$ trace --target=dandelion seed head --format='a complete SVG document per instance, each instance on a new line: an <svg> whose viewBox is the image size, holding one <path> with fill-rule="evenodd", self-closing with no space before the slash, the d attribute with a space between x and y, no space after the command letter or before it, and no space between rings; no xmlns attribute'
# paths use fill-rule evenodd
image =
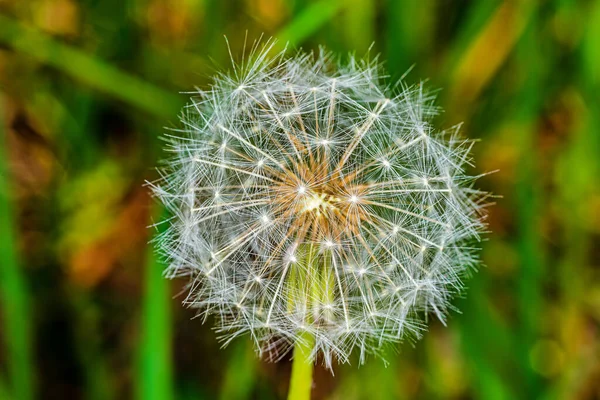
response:
<svg viewBox="0 0 600 400"><path fill-rule="evenodd" d="M339 62L326 52L270 55L273 42L255 46L247 59L233 64L232 72L216 76L209 90L199 92L181 114L182 133L168 144L173 155L153 188L156 195L172 213L167 230L157 238L157 245L168 261L168 277L189 277L191 290L184 301L204 315L215 315L218 333L226 343L248 332L259 353L275 361L300 339L303 329L315 337L313 356L320 354L330 368L332 360L348 362L353 350L377 354L383 343L421 337L426 314L433 313L443 321L453 295L462 289L464 276L478 263L477 251L472 245L484 228L480 215L487 195L474 188L475 178L466 173L471 145L453 132L437 131L429 124L438 111L433 94L420 85L389 85L381 76L378 60L354 58Z"/></svg>

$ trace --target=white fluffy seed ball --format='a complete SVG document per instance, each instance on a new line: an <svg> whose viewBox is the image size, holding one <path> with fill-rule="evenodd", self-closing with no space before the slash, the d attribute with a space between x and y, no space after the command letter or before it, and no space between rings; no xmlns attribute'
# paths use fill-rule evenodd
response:
<svg viewBox="0 0 600 400"><path fill-rule="evenodd" d="M182 113L182 128L169 137L172 157L161 171L163 178L153 185L155 193L173 214L166 231L156 242L168 261L168 277L187 276L191 280L185 303L206 315L216 315L218 333L227 341L248 333L260 354L277 360L307 332L316 338L312 357L319 355L330 368L334 359L346 363L356 347L361 363L367 353L376 353L384 343L421 335L425 314L433 313L443 320L452 295L461 290L464 276L477 262L477 253L472 244L483 228L479 212L485 195L471 187L474 179L464 171L472 144L457 137L457 128L450 132L436 131L429 123L438 110L433 104L434 96L420 85L385 85L377 60L350 58L340 63L324 52L289 55L284 52L271 56L273 43L268 43L239 63L233 63L233 71L216 76L209 90L197 93Z"/></svg>

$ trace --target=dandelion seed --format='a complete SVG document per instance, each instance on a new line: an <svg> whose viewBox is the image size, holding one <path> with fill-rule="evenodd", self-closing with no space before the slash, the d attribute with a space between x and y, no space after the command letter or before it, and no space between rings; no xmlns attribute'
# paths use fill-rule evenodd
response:
<svg viewBox="0 0 600 400"><path fill-rule="evenodd" d="M388 85L381 75L378 61L351 57L347 63L335 63L328 53L268 56L272 41L262 50L256 50L230 74L216 76L210 89L198 93L182 114L183 137L171 139L173 159L162 172L162 179L153 186L156 195L174 214L165 233L156 242L168 261L168 276L187 276L193 282L186 303L216 318L217 330L226 342L248 332L259 352L273 361L283 356L288 348L305 342L306 334L312 335L312 359L319 354L329 368L334 360L347 363L353 350L377 354L383 344L421 335L425 313L432 311L443 319L453 295L463 287L462 280L479 261L472 243L482 231L481 212L486 195L473 188L474 179L463 171L469 163L470 143L436 130L429 123L437 111L433 96L421 85Z"/></svg>

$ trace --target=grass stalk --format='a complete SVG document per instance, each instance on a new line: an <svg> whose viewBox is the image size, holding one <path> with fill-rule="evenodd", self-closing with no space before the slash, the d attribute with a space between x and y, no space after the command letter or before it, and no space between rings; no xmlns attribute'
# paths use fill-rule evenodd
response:
<svg viewBox="0 0 600 400"><path fill-rule="evenodd" d="M289 23L274 36L279 40L280 47L288 44L292 46L300 44L308 38L335 16L344 6L345 2L341 0L321 0L307 6Z"/></svg>
<svg viewBox="0 0 600 400"><path fill-rule="evenodd" d="M290 380L290 387L288 395L288 400L309 400L312 386L313 370L314 364L310 357L314 343L314 336L310 333L305 331L301 335L301 341L297 342L294 348L293 355L292 372Z"/></svg>
<svg viewBox="0 0 600 400"><path fill-rule="evenodd" d="M141 328L142 341L139 350L140 365L138 379L138 398L146 400L168 400L173 398L172 363L172 328L172 318L170 308L170 300L169 281L163 278L164 265L160 258L149 245L145 275L145 292L143 300L143 310Z"/></svg>
<svg viewBox="0 0 600 400"><path fill-rule="evenodd" d="M3 335L5 342L9 376L6 390L16 399L27 400L34 398L34 370L32 362L31 336L32 332L29 298L26 280L18 261L14 212L10 199L9 193L11 193L7 163L8 156L7 145L7 137L4 133L3 108L3 99L0 94L0 297Z"/></svg>

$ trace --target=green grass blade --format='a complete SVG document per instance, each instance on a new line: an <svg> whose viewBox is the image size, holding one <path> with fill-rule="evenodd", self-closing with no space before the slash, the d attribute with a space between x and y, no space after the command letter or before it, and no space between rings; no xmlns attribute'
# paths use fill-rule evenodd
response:
<svg viewBox="0 0 600 400"><path fill-rule="evenodd" d="M516 398L514 390L506 381L505 377L510 375L514 349L515 344L511 332L503 322L501 317L495 313L488 297L489 290L491 286L488 278L484 275L475 276L470 282L467 298L460 301L458 308L464 312L456 318L457 327L460 334L460 342L471 377L474 392L482 399L507 400Z"/></svg>
<svg viewBox="0 0 600 400"><path fill-rule="evenodd" d="M101 334L102 331L99 319L99 309L92 301L88 292L77 287L69 287L69 303L72 305L74 312L73 324L76 350L82 366L82 372L85 383L85 400L102 400L115 398L115 386L113 378L110 374L111 370L107 361L107 354L102 351Z"/></svg>
<svg viewBox="0 0 600 400"><path fill-rule="evenodd" d="M590 4L589 17L586 27L586 34L583 42L582 61L581 65L583 74L587 83L595 87L600 86L600 2L595 2Z"/></svg>
<svg viewBox="0 0 600 400"><path fill-rule="evenodd" d="M12 398L9 394L6 386L3 380L0 379L0 399L5 400L11 400Z"/></svg>
<svg viewBox="0 0 600 400"><path fill-rule="evenodd" d="M375 38L375 2L371 0L346 0L345 9L343 15L343 19L344 23L340 24L347 48L357 52L360 56L369 49ZM360 30L355 28L360 26Z"/></svg>
<svg viewBox="0 0 600 400"><path fill-rule="evenodd" d="M342 0L323 0L311 4L302 10L297 16L275 35L279 42L280 46L284 46L287 42L292 46L300 44L308 38L323 26L341 10L346 3Z"/></svg>
<svg viewBox="0 0 600 400"><path fill-rule="evenodd" d="M478 37L480 32L488 22L502 2L495 1L483 1L481 2L474 2L469 8L464 18L464 22L460 24L459 31L453 41L449 46L449 53L447 63L447 69L459 63L470 44L474 38Z"/></svg>
<svg viewBox="0 0 600 400"><path fill-rule="evenodd" d="M163 118L172 118L180 109L182 105L182 99L141 79L131 75L80 50L62 43L43 33L9 17L0 14L0 43L4 43L17 51L27 55L38 61L54 67L68 75L116 98L147 112Z"/></svg>
<svg viewBox="0 0 600 400"><path fill-rule="evenodd" d="M397 78L403 75L414 63L417 69L412 78L420 76L420 72L427 66L423 61L430 57L429 52L433 51L434 46L432 45L435 20L434 2L430 0L407 2L401 2L394 0L386 0L385 17L386 23L385 34L386 44L385 42L387 66L393 78ZM420 21L416 25L414 21Z"/></svg>
<svg viewBox="0 0 600 400"><path fill-rule="evenodd" d="M515 101L517 105L514 118L521 128L517 143L521 152L519 156L519 170L516 175L516 192L515 199L518 233L516 247L520 259L518 274L516 278L517 287L516 292L518 320L516 354L522 391L526 398L538 398L541 393L543 383L540 376L532 368L530 357L531 350L542 333L541 328L544 312L544 296L546 252L541 235L541 222L544 215L544 200L546 196L539 174L541 155L538 142L537 131L538 118L544 99L544 90L547 86L545 80L551 66L541 60L545 59L539 44L541 26L539 11L535 9L531 14L531 20L517 49L517 56L523 76L527 76L522 85L518 97Z"/></svg>
<svg viewBox="0 0 600 400"><path fill-rule="evenodd" d="M251 398L251 395L256 384L257 362L256 357L247 338L242 338L236 342L232 349L231 354L229 358L219 396L220 400L242 400Z"/></svg>
<svg viewBox="0 0 600 400"><path fill-rule="evenodd" d="M143 400L169 400L173 398L172 366L172 319L170 306L171 302L169 281L163 277L164 266L160 256L156 254L152 246L148 246L147 265L145 273L145 292L143 300L143 306L141 328L141 344L139 348L139 354L140 366L137 384L138 388L137 398Z"/></svg>
<svg viewBox="0 0 600 400"><path fill-rule="evenodd" d="M4 132L3 112L4 108L3 99L0 95L0 296L2 308L2 326L9 372L9 390L14 398L22 400L34 399L34 369L32 363L32 356L31 342L32 330L29 295L25 278L19 265L15 237L16 232L14 213L9 196L10 191L9 173L6 163L8 158L7 145L7 136Z"/></svg>

